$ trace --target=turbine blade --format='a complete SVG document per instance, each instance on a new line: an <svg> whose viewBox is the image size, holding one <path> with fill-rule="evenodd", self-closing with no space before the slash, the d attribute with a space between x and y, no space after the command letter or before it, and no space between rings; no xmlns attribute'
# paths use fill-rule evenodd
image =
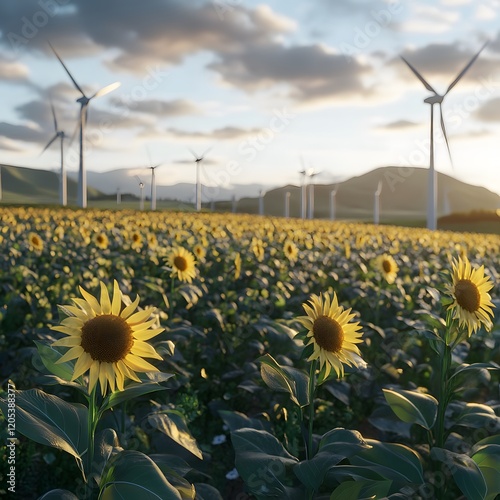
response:
<svg viewBox="0 0 500 500"><path fill-rule="evenodd" d="M71 74L61 58L60 57L52 45L48 42L52 50L60 62L70 78L77 89L82 95L82 96L86 97L85 94L81 88Z"/></svg>
<svg viewBox="0 0 500 500"><path fill-rule="evenodd" d="M96 92L91 98L100 97L109 93L121 86L121 82L115 82L111 84L104 87Z"/></svg>
<svg viewBox="0 0 500 500"><path fill-rule="evenodd" d="M40 155L47 150L50 146L57 138L57 136L58 138L57 133L47 144L40 154Z"/></svg>
<svg viewBox="0 0 500 500"><path fill-rule="evenodd" d="M195 159L197 161L199 157L197 155L189 146L188 149L191 153Z"/></svg>
<svg viewBox="0 0 500 500"><path fill-rule="evenodd" d="M445 140L450 160L452 166L452 170L454 167L450 149L446 132L445 123L443 118L442 107L440 102L439 106L440 110L440 119L441 127Z"/></svg>
<svg viewBox="0 0 500 500"><path fill-rule="evenodd" d="M74 129L73 133L72 133L68 147L71 147L75 139L77 133L81 125L81 120L79 115L79 118ZM81 110L80 113L81 115Z"/></svg>
<svg viewBox="0 0 500 500"><path fill-rule="evenodd" d="M487 41L481 48L473 57L469 62L458 75L455 79L449 86L447 90L444 95L446 95L458 82L464 75L472 65L486 46L488 43Z"/></svg>
<svg viewBox="0 0 500 500"><path fill-rule="evenodd" d="M213 149L213 146L208 147L202 154L201 157L203 160L207 154Z"/></svg>
<svg viewBox="0 0 500 500"><path fill-rule="evenodd" d="M402 56L400 56L401 58L408 66L418 79L422 82L426 89L432 92L437 95L437 93L433 88L413 66Z"/></svg>
<svg viewBox="0 0 500 500"><path fill-rule="evenodd" d="M50 100L50 104L53 117L54 125L56 133L58 132L58 126L55 111L52 101L53 100Z"/></svg>

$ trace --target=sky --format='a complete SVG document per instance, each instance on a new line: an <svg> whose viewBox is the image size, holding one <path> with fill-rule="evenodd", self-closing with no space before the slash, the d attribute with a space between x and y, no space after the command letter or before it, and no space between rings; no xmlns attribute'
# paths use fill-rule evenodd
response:
<svg viewBox="0 0 500 500"><path fill-rule="evenodd" d="M434 107L436 139L435 164L437 171L500 193L500 0L438 0L430 1L354 0L189 0L85 0L2 0L0 7L0 93L2 101L0 124L0 163L53 170L60 166L58 142L40 154L55 132L49 101L53 101L60 129L71 137L76 129L80 95L48 45L49 40L87 96L118 80L121 87L90 102L87 129L86 169L100 171L128 168L130 173L147 177L150 163L163 165L155 171L158 185L195 181L195 163L190 149L199 155L208 150L201 171L203 184L225 186L258 182L267 185L299 184L302 167L317 174L315 183L328 183L358 175L388 164L406 167L429 165L430 106L422 101L431 95L399 56L411 63L440 95L484 44L488 43L470 69L443 100L442 111L452 157L450 161L440 128L439 107ZM65 142L67 170L78 170L78 139Z"/></svg>

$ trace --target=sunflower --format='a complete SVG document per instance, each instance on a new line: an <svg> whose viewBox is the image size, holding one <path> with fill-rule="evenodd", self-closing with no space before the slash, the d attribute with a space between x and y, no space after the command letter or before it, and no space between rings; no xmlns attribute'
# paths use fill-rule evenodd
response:
<svg viewBox="0 0 500 500"><path fill-rule="evenodd" d="M96 233L93 239L96 246L101 249L105 249L109 246L109 241L107 235L104 233Z"/></svg>
<svg viewBox="0 0 500 500"><path fill-rule="evenodd" d="M303 307L307 315L296 318L308 331L303 340L306 347L313 346L313 351L307 361L311 361L319 358L320 364L320 370L325 370L323 379L327 378L332 367L340 379L344 374L343 363L352 366L363 366L364 362L360 356L360 352L356 344L362 342L359 322L352 323L355 314L350 314L351 309L344 310L338 303L337 297L334 291L332 301L328 294L318 296L313 294L309 301L310 305L304 302Z"/></svg>
<svg viewBox="0 0 500 500"><path fill-rule="evenodd" d="M57 361L61 363L76 359L72 377L72 381L89 371L89 394L93 391L98 380L101 388L101 394L105 396L108 384L111 391L124 390L124 381L128 378L141 383L135 372L159 371L156 367L143 359L145 357L162 360L161 356L146 341L162 332L164 328L150 328L156 323L156 319L150 319L154 308L149 308L134 313L139 303L139 295L131 305L122 308L122 294L115 279L112 301L104 283L100 281L100 303L96 298L79 286L83 298L73 298L74 305L64 305L64 311L70 315L61 321L61 325L50 328L66 335L66 337L56 341L51 345L71 348Z"/></svg>
<svg viewBox="0 0 500 500"><path fill-rule="evenodd" d="M176 275L179 280L191 283L193 278L196 276L195 259L192 253L181 247L174 247L172 250L168 258L168 264L172 269L172 276Z"/></svg>
<svg viewBox="0 0 500 500"><path fill-rule="evenodd" d="M376 266L379 270L386 281L390 284L394 283L397 276L399 269L393 257L387 254L379 256L376 260Z"/></svg>
<svg viewBox="0 0 500 500"><path fill-rule="evenodd" d="M193 251L199 261L204 259L206 255L206 251L205 247L201 244L197 244L193 247Z"/></svg>
<svg viewBox="0 0 500 500"><path fill-rule="evenodd" d="M234 280L238 280L241 275L241 269L242 261L240 253L236 253L234 260L235 272L234 276Z"/></svg>
<svg viewBox="0 0 500 500"><path fill-rule="evenodd" d="M139 249L142 247L143 241L142 235L138 232L133 232L130 237L131 241L131 248L134 249Z"/></svg>
<svg viewBox="0 0 500 500"><path fill-rule="evenodd" d="M458 319L460 326L464 325L467 326L469 337L483 324L487 331L491 330L493 313L491 308L495 307L491 301L489 291L493 288L493 284L488 276L484 275L484 265L477 269L472 269L469 261L466 256L463 261L461 257L452 261L452 283L447 285L446 287L454 302L447 309L454 311L454 318Z"/></svg>
<svg viewBox="0 0 500 500"><path fill-rule="evenodd" d="M253 238L251 244L251 249L258 261L261 262L264 260L265 252L264 244L261 240L257 238Z"/></svg>
<svg viewBox="0 0 500 500"><path fill-rule="evenodd" d="M43 241L39 235L33 232L30 232L28 236L28 241L33 250L40 251L42 251L44 246L44 245Z"/></svg>
<svg viewBox="0 0 500 500"><path fill-rule="evenodd" d="M149 233L147 237L148 246L153 250L155 250L158 246L158 241L156 235L153 233Z"/></svg>
<svg viewBox="0 0 500 500"><path fill-rule="evenodd" d="M292 240L288 239L286 240L285 240L283 248L285 256L292 262L293 262L297 259L298 255L298 249L294 242Z"/></svg>

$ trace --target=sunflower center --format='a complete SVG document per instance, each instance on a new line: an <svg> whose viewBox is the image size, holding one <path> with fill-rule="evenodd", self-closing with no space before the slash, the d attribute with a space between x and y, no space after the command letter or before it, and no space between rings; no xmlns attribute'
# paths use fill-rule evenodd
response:
<svg viewBox="0 0 500 500"><path fill-rule="evenodd" d="M98 243L103 243L104 241L104 239L102 235L98 235L97 239Z"/></svg>
<svg viewBox="0 0 500 500"><path fill-rule="evenodd" d="M115 315L110 314L97 316L87 322L82 326L81 341L81 346L94 360L102 362L113 363L125 358L129 354L133 344L133 337L131 328L127 322L122 318Z"/></svg>
<svg viewBox="0 0 500 500"><path fill-rule="evenodd" d="M320 348L333 353L339 352L342 348L344 337L344 333L341 325L336 320L324 315L318 317L314 322L312 330L316 342Z"/></svg>
<svg viewBox="0 0 500 500"><path fill-rule="evenodd" d="M185 271L186 270L188 266L187 261L184 257L180 256L175 256L174 261L174 265L177 269L181 271Z"/></svg>
<svg viewBox="0 0 500 500"><path fill-rule="evenodd" d="M392 268L391 262L387 260L383 260L382 265L385 272L387 273L391 272Z"/></svg>
<svg viewBox="0 0 500 500"><path fill-rule="evenodd" d="M476 285L471 281L467 279L461 279L456 283L455 288L455 294L457 302L461 307L469 312L474 312L478 310L481 302L481 299L479 291Z"/></svg>

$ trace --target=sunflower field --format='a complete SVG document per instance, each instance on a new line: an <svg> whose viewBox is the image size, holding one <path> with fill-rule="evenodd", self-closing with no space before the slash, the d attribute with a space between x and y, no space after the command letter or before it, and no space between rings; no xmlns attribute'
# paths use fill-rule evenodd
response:
<svg viewBox="0 0 500 500"><path fill-rule="evenodd" d="M0 212L0 494L29 499L330 499L500 499L500 237L352 223L223 214L1 207Z"/></svg>

